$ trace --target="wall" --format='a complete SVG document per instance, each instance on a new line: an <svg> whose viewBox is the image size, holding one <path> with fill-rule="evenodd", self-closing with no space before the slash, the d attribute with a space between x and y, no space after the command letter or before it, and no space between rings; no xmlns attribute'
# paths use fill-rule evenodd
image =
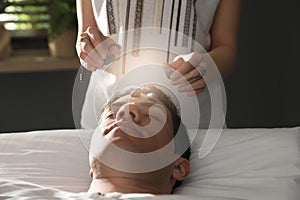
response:
<svg viewBox="0 0 300 200"><path fill-rule="evenodd" d="M300 0L278 1L242 0L242 12L239 39L239 53L237 67L233 74L225 79L228 106L227 121L229 127L283 127L300 125L300 85L299 46L300 26L299 22L300 16ZM72 112L72 88L77 71L61 71L57 72L49 72L14 74L0 74L0 132L63 128L74 128ZM80 105L81 99L75 103Z"/></svg>
<svg viewBox="0 0 300 200"><path fill-rule="evenodd" d="M72 113L72 92L74 80L77 73L77 71L58 71L56 72L39 72L27 73L5 74L0 74L0 132L24 131L63 128L74 128L74 125Z"/></svg>
<svg viewBox="0 0 300 200"><path fill-rule="evenodd" d="M239 52L237 68L234 73L225 80L228 105L227 120L229 127L274 127L293 126L300 125L300 67L299 63L300 27L299 18L300 20L300 1L296 0L281 1L277 0L270 1L248 0L242 0L242 12L239 39Z"/></svg>

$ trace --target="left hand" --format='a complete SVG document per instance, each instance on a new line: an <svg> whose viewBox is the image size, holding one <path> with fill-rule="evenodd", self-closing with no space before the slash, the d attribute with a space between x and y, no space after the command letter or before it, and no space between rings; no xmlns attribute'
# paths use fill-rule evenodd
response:
<svg viewBox="0 0 300 200"><path fill-rule="evenodd" d="M106 65L118 58L120 55L120 47L112 38L104 36L100 30L97 27L89 26L84 33L79 33L77 40L76 47L77 53L80 60L82 66L91 71L96 71L97 69L101 69Z"/></svg>
<svg viewBox="0 0 300 200"><path fill-rule="evenodd" d="M206 70L202 67L205 67L203 63L201 63L202 57L201 53L194 52L185 56L189 58L187 58L183 59L182 57L178 57L176 60L171 63L167 64L168 66L173 68L175 70L170 76L171 83L178 86L178 91L181 92L186 92L188 96L193 96L197 95L201 93L205 90L206 86L206 84L202 76L204 76ZM202 69L201 70L197 67L201 64Z"/></svg>

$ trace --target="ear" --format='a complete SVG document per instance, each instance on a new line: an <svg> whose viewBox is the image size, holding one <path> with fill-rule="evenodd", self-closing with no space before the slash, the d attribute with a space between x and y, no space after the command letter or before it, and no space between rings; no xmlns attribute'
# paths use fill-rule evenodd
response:
<svg viewBox="0 0 300 200"><path fill-rule="evenodd" d="M93 172L92 168L90 168L89 175L92 179L93 177Z"/></svg>
<svg viewBox="0 0 300 200"><path fill-rule="evenodd" d="M181 181L190 174L190 164L188 160L182 157L181 157L177 159L175 163L172 175L172 179L173 178L178 181Z"/></svg>

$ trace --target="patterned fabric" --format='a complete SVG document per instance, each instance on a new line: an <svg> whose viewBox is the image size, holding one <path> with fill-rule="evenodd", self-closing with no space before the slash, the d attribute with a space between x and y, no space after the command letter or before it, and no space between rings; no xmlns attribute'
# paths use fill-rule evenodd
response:
<svg viewBox="0 0 300 200"><path fill-rule="evenodd" d="M144 0L137 0L136 5L134 25L135 30L134 32L133 49L134 49L133 54L137 56L138 54L138 49L140 45L141 35L140 28L142 28L143 8Z"/></svg>
<svg viewBox="0 0 300 200"><path fill-rule="evenodd" d="M188 43L188 39L187 35L188 36L190 32L190 27L189 29L190 25L191 15L192 5L192 1L187 1L186 7L186 11L184 25L184 31L183 29L184 37L182 42L182 46L187 47ZM194 22L193 25L195 26Z"/></svg>
<svg viewBox="0 0 300 200"><path fill-rule="evenodd" d="M126 5L126 12L123 12L124 8L120 8L117 4L120 0L106 0L106 8L109 32L110 34L114 34L119 33L121 26L123 27L123 30L137 29L145 27L167 28L171 30L176 32L175 38L170 43L175 46L180 45L187 47L189 42L188 37L192 37L195 38L196 22L196 14L193 8L196 0L146 0L148 1L140 0L121 0L126 2L121 5ZM134 33L134 38L133 48L135 49L139 47L140 39L140 31L136 30ZM180 39L177 33L182 33L185 37ZM116 24L120 24L120 27L117 27ZM116 19L120 19L119 23Z"/></svg>
<svg viewBox="0 0 300 200"><path fill-rule="evenodd" d="M117 33L117 29L115 19L114 9L112 0L107 0L107 4L105 5L107 5L106 10L107 8L107 17L109 24L108 22L109 26L109 31L111 34L115 34Z"/></svg>
<svg viewBox="0 0 300 200"><path fill-rule="evenodd" d="M210 35L210 31L216 11L221 0L118 0L92 0L95 19L100 30L107 36L111 35L121 46L122 53L128 53L122 61L122 66L114 68L116 74L124 74L134 67L150 63L157 63L172 62L177 55L184 55L196 51L202 53L210 50L211 40ZM90 82L82 112L82 122L90 123L91 119L85 116L95 112L93 108L103 100L103 93L95 94L95 86L101 75L101 71L99 71L92 73ZM210 97L207 89L202 94L197 96L199 104L199 110L201 110L201 119L199 127L207 129L211 118L210 111ZM145 47L150 47L159 51L152 51L149 55L149 51L140 51ZM186 122L194 120L192 115L186 118ZM140 32L135 29L141 28L152 27ZM198 49L195 41L202 46L201 50ZM139 52L131 51L135 47ZM190 113L194 113L194 108L191 108ZM109 92L104 89L105 94ZM88 126L82 125L87 128Z"/></svg>
<svg viewBox="0 0 300 200"><path fill-rule="evenodd" d="M120 32L130 30L137 28L152 27L159 28L157 29L161 34L163 29L170 29L182 34L182 38L175 35L170 42L171 46L178 46L187 47L193 50L194 46L188 38L192 38L198 42L208 51L210 47L210 30L216 10L220 1L221 0L142 0L92 0L93 2L95 12L94 12L97 23L101 30L108 35L109 34L117 34ZM133 47L139 47L139 42L137 40ZM137 30L136 37L138 38L140 33ZM103 18L106 17L107 21Z"/></svg>
<svg viewBox="0 0 300 200"><path fill-rule="evenodd" d="M193 22L192 31L192 37L193 41L195 40L196 30L196 12L194 12ZM194 41L193 43L192 41L192 46L191 51L194 51Z"/></svg>

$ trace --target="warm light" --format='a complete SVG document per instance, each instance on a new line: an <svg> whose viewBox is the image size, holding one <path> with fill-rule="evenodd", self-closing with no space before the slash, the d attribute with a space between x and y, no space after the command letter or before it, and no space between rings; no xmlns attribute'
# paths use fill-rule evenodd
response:
<svg viewBox="0 0 300 200"><path fill-rule="evenodd" d="M5 13L1 14L0 15L0 21L3 22L11 19L10 15Z"/></svg>
<svg viewBox="0 0 300 200"><path fill-rule="evenodd" d="M4 26L6 30L16 30L17 28L16 24L14 23L6 23Z"/></svg>

